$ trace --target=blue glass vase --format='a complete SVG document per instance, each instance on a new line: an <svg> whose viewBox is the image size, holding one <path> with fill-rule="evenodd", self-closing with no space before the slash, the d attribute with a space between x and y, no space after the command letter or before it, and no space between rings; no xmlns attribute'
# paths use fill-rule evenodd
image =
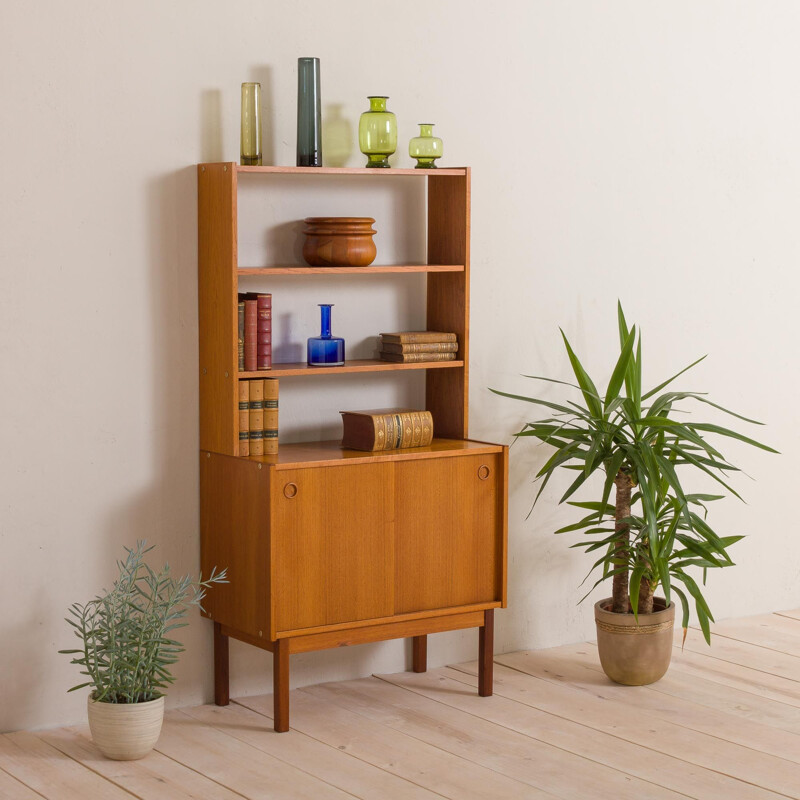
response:
<svg viewBox="0 0 800 800"><path fill-rule="evenodd" d="M319 337L310 337L307 342L307 363L309 367L332 366L342 366L345 362L345 343L343 338L331 336L331 312L332 304L320 304L321 314L321 332Z"/></svg>

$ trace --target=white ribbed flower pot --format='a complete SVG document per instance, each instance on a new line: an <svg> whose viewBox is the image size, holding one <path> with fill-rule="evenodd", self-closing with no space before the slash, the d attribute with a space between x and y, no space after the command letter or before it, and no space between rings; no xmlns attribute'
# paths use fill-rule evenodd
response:
<svg viewBox="0 0 800 800"><path fill-rule="evenodd" d="M106 758L117 760L134 760L144 757L155 746L160 734L164 712L164 696L143 703L122 704L95 702L90 695L88 699L88 719L93 741Z"/></svg>

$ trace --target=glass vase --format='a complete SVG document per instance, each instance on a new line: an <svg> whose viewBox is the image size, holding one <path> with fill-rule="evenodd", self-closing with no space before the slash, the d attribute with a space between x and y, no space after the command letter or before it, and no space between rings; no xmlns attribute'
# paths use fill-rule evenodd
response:
<svg viewBox="0 0 800 800"><path fill-rule="evenodd" d="M240 164L244 166L262 166L262 144L260 83L246 82L241 84L241 128L240 151Z"/></svg>
<svg viewBox="0 0 800 800"><path fill-rule="evenodd" d="M345 362L345 342L343 338L331 336L331 312L332 304L320 304L321 314L321 332L319 337L310 337L307 342L307 363L309 367L332 366L342 366Z"/></svg>
<svg viewBox="0 0 800 800"><path fill-rule="evenodd" d="M397 122L394 113L386 110L386 96L369 96L370 109L361 114L359 125L359 144L361 151L369 158L365 167L374 168L386 168L391 167L387 158L397 150Z"/></svg>
<svg viewBox="0 0 800 800"><path fill-rule="evenodd" d="M420 123L420 132L419 136L412 138L409 143L409 155L417 160L416 169L432 169L436 168L435 160L441 157L443 150L442 141L439 137L434 137L432 132L433 124L429 123Z"/></svg>
<svg viewBox="0 0 800 800"><path fill-rule="evenodd" d="M322 167L321 120L320 67L319 58L298 58L297 146L297 156L296 165L306 167Z"/></svg>

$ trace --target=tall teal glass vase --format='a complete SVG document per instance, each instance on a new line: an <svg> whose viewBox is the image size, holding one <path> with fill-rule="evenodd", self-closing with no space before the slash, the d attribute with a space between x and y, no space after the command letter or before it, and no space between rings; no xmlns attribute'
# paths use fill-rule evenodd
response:
<svg viewBox="0 0 800 800"><path fill-rule="evenodd" d="M318 58L298 58L297 146L297 166L310 167L322 167L320 73L320 63Z"/></svg>
<svg viewBox="0 0 800 800"><path fill-rule="evenodd" d="M397 150L397 123L395 114L386 109L387 96L369 96L370 109L361 115L359 123L359 145L361 150L368 158L366 168L390 168L388 157Z"/></svg>

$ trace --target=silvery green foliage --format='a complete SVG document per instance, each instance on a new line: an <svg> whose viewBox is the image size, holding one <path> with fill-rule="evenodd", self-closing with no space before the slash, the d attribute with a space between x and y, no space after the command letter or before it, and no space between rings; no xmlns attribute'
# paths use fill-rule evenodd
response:
<svg viewBox="0 0 800 800"><path fill-rule="evenodd" d="M199 606L208 588L215 583L226 583L226 569L219 572L215 568L208 579L195 581L187 575L178 579L172 577L168 563L157 573L145 562L144 557L153 547L147 547L145 541L139 541L133 549L125 548L128 556L118 563L119 575L111 590L82 605L78 603L73 604L66 619L81 642L82 648L58 651L75 657L70 662L82 667L81 673L89 678L69 691L91 686L95 700L112 703L131 703L144 702L159 697L168 684L175 681L169 670L185 647L169 636L173 630L187 625L182 620L189 606Z"/></svg>

